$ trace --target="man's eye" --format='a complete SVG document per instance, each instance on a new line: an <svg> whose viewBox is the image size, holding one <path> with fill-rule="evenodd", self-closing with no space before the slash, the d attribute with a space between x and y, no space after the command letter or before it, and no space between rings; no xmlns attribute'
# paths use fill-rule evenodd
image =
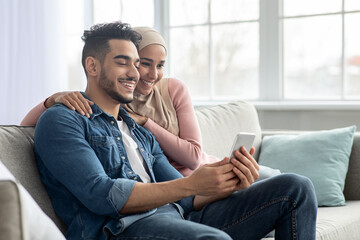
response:
<svg viewBox="0 0 360 240"><path fill-rule="evenodd" d="M160 64L156 67L160 68L164 68L164 64Z"/></svg>

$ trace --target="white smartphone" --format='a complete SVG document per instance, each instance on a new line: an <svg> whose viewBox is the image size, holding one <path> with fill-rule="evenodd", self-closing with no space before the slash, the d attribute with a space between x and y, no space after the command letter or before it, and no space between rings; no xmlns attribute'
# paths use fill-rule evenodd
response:
<svg viewBox="0 0 360 240"><path fill-rule="evenodd" d="M239 150L243 145L249 152L253 144L255 138L255 134L254 133L242 132L238 132L235 138L229 154L229 163L231 158L235 158L234 157L233 151L238 150Z"/></svg>

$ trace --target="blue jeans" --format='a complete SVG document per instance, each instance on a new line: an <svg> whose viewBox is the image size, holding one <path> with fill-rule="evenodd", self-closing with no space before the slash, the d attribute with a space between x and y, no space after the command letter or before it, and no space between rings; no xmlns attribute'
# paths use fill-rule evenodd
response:
<svg viewBox="0 0 360 240"><path fill-rule="evenodd" d="M258 240L265 236L275 228L275 239L294 240L315 240L317 207L317 203L313 185L309 179L295 174L281 174L265 180L254 183L250 188L236 192L227 198L215 202L207 205L200 211L194 211L188 214L185 221L171 204L159 208L156 214L140 220L133 224L118 236L112 239L179 239L229 239Z"/></svg>

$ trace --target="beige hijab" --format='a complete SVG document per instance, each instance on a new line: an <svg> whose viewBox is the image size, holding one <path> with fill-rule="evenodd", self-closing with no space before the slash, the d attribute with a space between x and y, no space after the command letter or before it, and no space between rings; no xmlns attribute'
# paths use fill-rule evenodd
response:
<svg viewBox="0 0 360 240"><path fill-rule="evenodd" d="M170 97L168 89L168 79L164 78L159 81L153 88L149 95L143 95L134 91L134 98L132 102L124 106L125 110L135 113L139 115L147 117L151 119L159 125L167 130L177 136L179 135L179 129L177 115ZM143 37L139 45L139 51L145 47L152 44L157 44L162 46L166 49L165 41L161 35L155 30L149 27L135 27L134 30L139 33Z"/></svg>
<svg viewBox="0 0 360 240"><path fill-rule="evenodd" d="M152 44L157 44L163 46L167 51L165 42L163 38L160 34L160 33L155 30L155 29L148 27L134 27L133 29L142 36L142 39L139 45L139 51L143 49L145 47Z"/></svg>

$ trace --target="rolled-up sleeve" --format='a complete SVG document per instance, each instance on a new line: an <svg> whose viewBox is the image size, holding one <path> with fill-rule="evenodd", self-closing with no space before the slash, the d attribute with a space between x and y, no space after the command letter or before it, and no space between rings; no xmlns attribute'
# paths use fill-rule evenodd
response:
<svg viewBox="0 0 360 240"><path fill-rule="evenodd" d="M136 182L137 181L125 179L117 179L114 183L109 192L108 200L114 207L116 209L119 211L123 208L128 198L124 198L124 196L130 196Z"/></svg>
<svg viewBox="0 0 360 240"><path fill-rule="evenodd" d="M85 137L85 121L81 119L83 116L65 108L60 106L54 106L44 113L41 117L36 127L34 139L35 143L35 152L38 164L42 165L42 169L59 183L59 186L63 185L66 189L70 193L91 211L99 215L104 215L116 217L120 216L119 212L128 199L136 182L132 180L120 178L118 179L113 179L108 176L96 154L87 141Z"/></svg>

